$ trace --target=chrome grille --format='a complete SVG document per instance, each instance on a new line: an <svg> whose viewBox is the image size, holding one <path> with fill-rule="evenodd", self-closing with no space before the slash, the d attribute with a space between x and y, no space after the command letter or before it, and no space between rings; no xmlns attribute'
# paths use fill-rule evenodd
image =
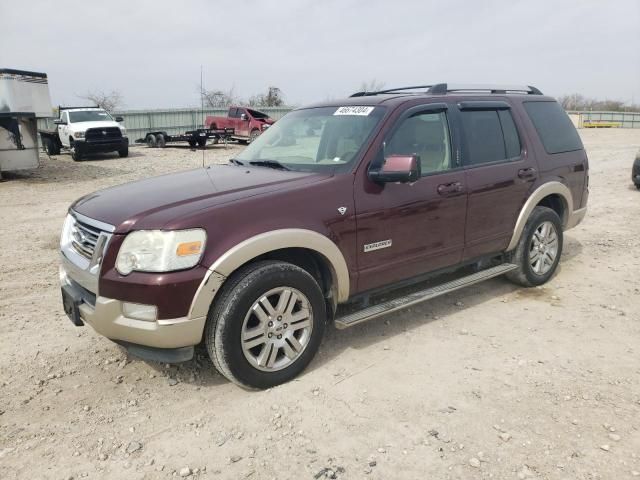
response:
<svg viewBox="0 0 640 480"><path fill-rule="evenodd" d="M81 222L76 219L71 228L71 242L74 249L81 255L88 259L92 259L99 237L102 232L103 231L99 229Z"/></svg>

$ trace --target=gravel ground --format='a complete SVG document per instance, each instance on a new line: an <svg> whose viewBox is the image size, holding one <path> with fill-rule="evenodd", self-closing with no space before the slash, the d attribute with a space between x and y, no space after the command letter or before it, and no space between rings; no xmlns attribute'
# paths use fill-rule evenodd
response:
<svg viewBox="0 0 640 480"><path fill-rule="evenodd" d="M329 329L318 356L303 375L288 384L262 392L247 392L223 380L203 354L181 366L154 364L127 357L121 349L87 328L74 328L62 312L57 274L58 235L67 206L77 197L97 189L144 177L201 166L202 150L133 148L127 160L107 156L76 164L66 155L43 160L38 171L10 175L0 186L0 479L83 478L146 479L182 477L212 479L482 479L640 479L640 193L630 184L630 167L640 144L640 130L582 130L591 161L591 195L587 220L565 236L565 250L558 274L543 288L521 289L499 278L345 331ZM239 147L209 146L204 163L226 161Z"/></svg>

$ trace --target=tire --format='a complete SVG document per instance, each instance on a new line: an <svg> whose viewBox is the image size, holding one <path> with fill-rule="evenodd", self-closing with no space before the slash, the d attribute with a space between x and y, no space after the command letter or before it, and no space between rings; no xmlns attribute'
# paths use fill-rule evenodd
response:
<svg viewBox="0 0 640 480"><path fill-rule="evenodd" d="M118 150L118 153L119 157L123 158L128 157L129 153L129 149L128 145Z"/></svg>
<svg viewBox="0 0 640 480"><path fill-rule="evenodd" d="M557 267L562 253L563 241L562 223L557 213L551 208L536 206L528 219L518 244L512 255L512 262L519 267L505 275L513 282L526 287L538 286L546 283L553 275Z"/></svg>
<svg viewBox="0 0 640 480"><path fill-rule="evenodd" d="M159 148L165 148L166 144L166 138L163 133L158 133L160 134L156 135L156 146Z"/></svg>
<svg viewBox="0 0 640 480"><path fill-rule="evenodd" d="M72 159L77 162L82 161L83 157L82 153L78 151L75 147L72 147L71 152Z"/></svg>
<svg viewBox="0 0 640 480"><path fill-rule="evenodd" d="M47 155L52 156L58 155L60 153L58 148L53 139L47 138L44 142L45 150L47 154Z"/></svg>
<svg viewBox="0 0 640 480"><path fill-rule="evenodd" d="M188 143L191 148L195 148L197 144L196 140L192 139L190 139L189 138Z"/></svg>
<svg viewBox="0 0 640 480"><path fill-rule="evenodd" d="M247 142L248 144L252 143L255 139L259 137L260 133L260 131L256 129L255 129L251 131L250 134L249 138Z"/></svg>
<svg viewBox="0 0 640 480"><path fill-rule="evenodd" d="M200 147L205 147L207 142L206 136L205 138L198 138L197 141L197 145Z"/></svg>
<svg viewBox="0 0 640 480"><path fill-rule="evenodd" d="M640 190L640 183L636 183L634 184L636 188L636 189Z"/></svg>
<svg viewBox="0 0 640 480"><path fill-rule="evenodd" d="M149 148L155 148L156 146L156 139L155 135L151 134L148 134L146 137L146 143Z"/></svg>
<svg viewBox="0 0 640 480"><path fill-rule="evenodd" d="M326 326L326 306L322 291L314 278L306 271L290 263L271 261L260 261L241 268L229 278L210 309L205 330L205 341L209 355L216 369L229 380L245 388L265 389L287 382L303 371L317 352ZM250 341L256 345L244 347L242 343L243 333L256 328ZM292 306L286 290L296 295L296 302ZM267 312L265 299L273 310L270 316ZM308 317L295 320L295 316L304 317L305 313ZM292 335L297 342L291 341Z"/></svg>

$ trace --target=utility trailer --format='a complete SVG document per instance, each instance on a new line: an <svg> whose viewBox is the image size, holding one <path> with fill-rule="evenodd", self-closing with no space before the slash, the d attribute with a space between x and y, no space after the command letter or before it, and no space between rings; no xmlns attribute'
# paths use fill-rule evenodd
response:
<svg viewBox="0 0 640 480"><path fill-rule="evenodd" d="M47 75L43 73L11 69L0 69L0 177L3 171L11 171L37 168L39 164L39 157L37 119L42 118L53 117Z"/></svg>
<svg viewBox="0 0 640 480"><path fill-rule="evenodd" d="M214 143L222 142L226 143L234 134L234 128L208 129L201 128L196 130L187 131L182 134L175 135L171 135L164 131L154 131L146 133L145 137L136 140L136 143L146 143L149 148L163 148L170 143L187 142L192 148L197 146L204 147L208 140L212 139Z"/></svg>

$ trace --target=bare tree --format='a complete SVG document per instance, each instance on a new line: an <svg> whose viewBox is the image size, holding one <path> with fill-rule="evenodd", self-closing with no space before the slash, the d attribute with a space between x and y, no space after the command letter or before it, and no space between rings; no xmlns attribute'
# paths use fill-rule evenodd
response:
<svg viewBox="0 0 640 480"><path fill-rule="evenodd" d="M276 107L284 105L284 97L282 91L277 87L269 86L266 94L258 94L250 97L249 102L249 106L256 107Z"/></svg>
<svg viewBox="0 0 640 480"><path fill-rule="evenodd" d="M117 89L110 92L100 91L90 91L84 95L77 97L93 102L97 106L109 112L111 112L123 106L124 103L122 94Z"/></svg>
<svg viewBox="0 0 640 480"><path fill-rule="evenodd" d="M212 108L224 108L237 103L242 103L236 95L234 87L225 92L219 89L210 90L202 89L200 92L204 106Z"/></svg>
<svg viewBox="0 0 640 480"><path fill-rule="evenodd" d="M617 100L600 100L586 97L580 94L575 93L571 94L563 95L557 98L558 102L562 105L565 110L574 111L592 111L596 110L605 111L640 111L640 105L628 104L625 102Z"/></svg>
<svg viewBox="0 0 640 480"><path fill-rule="evenodd" d="M359 91L362 92L375 92L383 89L386 83L379 81L374 78L374 79L368 81L364 81L360 84Z"/></svg>

